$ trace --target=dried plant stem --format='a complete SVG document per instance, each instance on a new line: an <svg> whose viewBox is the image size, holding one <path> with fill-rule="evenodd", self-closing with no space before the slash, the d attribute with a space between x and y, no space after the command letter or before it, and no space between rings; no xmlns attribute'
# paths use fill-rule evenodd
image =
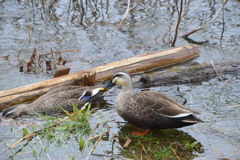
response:
<svg viewBox="0 0 240 160"><path fill-rule="evenodd" d="M228 108L237 107L240 107L240 105L235 105L231 106L226 107Z"/></svg>
<svg viewBox="0 0 240 160"><path fill-rule="evenodd" d="M135 160L133 159L120 156L109 155L103 154L92 154L90 155L100 156L104 156L108 157L117 158L129 160Z"/></svg>
<svg viewBox="0 0 240 160"><path fill-rule="evenodd" d="M171 145L170 146L170 147L172 150L174 154L177 158L179 160L181 160L174 149L173 149Z"/></svg>
<svg viewBox="0 0 240 160"><path fill-rule="evenodd" d="M222 5L219 10L216 14L210 21L203 25L185 34L179 37L186 37L194 33L207 27L214 21L215 21L215 20L221 12L223 10L224 6L227 2L229 0L225 0L222 4Z"/></svg>
<svg viewBox="0 0 240 160"><path fill-rule="evenodd" d="M97 141L95 142L94 146L93 146L88 154L88 157L86 158L87 160L92 153L95 148L102 138L104 134L108 133L108 131L106 131L101 134L100 135Z"/></svg>
<svg viewBox="0 0 240 160"><path fill-rule="evenodd" d="M68 50L58 51L54 51L55 55L57 53L70 52L74 52L75 55L76 49L71 49L73 50ZM53 52L49 53L42 54L39 56L51 55L52 53Z"/></svg>
<svg viewBox="0 0 240 160"><path fill-rule="evenodd" d="M171 45L173 48L175 45L175 43L177 39L179 25L181 21L182 13L183 4L183 0L181 0L180 3L180 9L178 17L178 20L175 31L174 39Z"/></svg>
<svg viewBox="0 0 240 160"><path fill-rule="evenodd" d="M25 46L26 43L29 38L28 35L27 36L24 41L23 45L22 45L20 50L17 56L18 57L18 61L20 61L20 55L22 51L24 46Z"/></svg>
<svg viewBox="0 0 240 160"><path fill-rule="evenodd" d="M146 156L148 160L152 160L150 156L148 154L145 148L139 139L138 141L142 147L143 150L146 155Z"/></svg>
<svg viewBox="0 0 240 160"><path fill-rule="evenodd" d="M45 148L46 148L43 144L40 138L38 137L40 136L37 136L42 147L47 156L49 160L51 160L51 158Z"/></svg>
<svg viewBox="0 0 240 160"><path fill-rule="evenodd" d="M133 7L129 9L129 12L131 12L144 0L139 0L137 4Z"/></svg>
<svg viewBox="0 0 240 160"><path fill-rule="evenodd" d="M129 138L128 138L123 147L124 148L128 148L129 144L133 141Z"/></svg>
<svg viewBox="0 0 240 160"><path fill-rule="evenodd" d="M29 134L25 136L19 140L9 147L9 149L13 148L14 147L20 143L21 142L32 137L36 135L40 132L45 129L48 129L56 126L69 118L70 117L67 117L54 124L48 127L41 129L40 129Z"/></svg>
<svg viewBox="0 0 240 160"><path fill-rule="evenodd" d="M215 65L214 65L212 60L210 61L212 65L214 70L218 76L219 78L220 75L216 69Z"/></svg>
<svg viewBox="0 0 240 160"><path fill-rule="evenodd" d="M102 133L93 137L89 138L84 141L86 141L97 138L97 137L101 137L105 134L109 132L107 131L106 131Z"/></svg>
<svg viewBox="0 0 240 160"><path fill-rule="evenodd" d="M116 30L116 31L120 30L129 12L131 0L128 0L128 3L127 8L125 14L121 20Z"/></svg>
<svg viewBox="0 0 240 160"><path fill-rule="evenodd" d="M99 123L97 124L96 125L92 131L89 136L89 138L93 136L92 135L95 131L99 125Z"/></svg>

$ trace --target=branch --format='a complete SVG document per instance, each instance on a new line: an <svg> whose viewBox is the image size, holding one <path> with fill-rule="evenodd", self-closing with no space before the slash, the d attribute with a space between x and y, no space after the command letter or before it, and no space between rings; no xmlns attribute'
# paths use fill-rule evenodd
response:
<svg viewBox="0 0 240 160"><path fill-rule="evenodd" d="M182 12L183 4L183 0L181 0L180 3L180 11L178 17L178 21L176 26L174 39L171 45L173 48L175 45L175 43L177 38L179 25L181 20Z"/></svg>
<svg viewBox="0 0 240 160"><path fill-rule="evenodd" d="M130 8L130 4L131 0L128 0L127 10L126 10L125 14L121 20L116 30L118 30L116 31L120 30L129 12Z"/></svg>
<svg viewBox="0 0 240 160"><path fill-rule="evenodd" d="M133 7L129 9L129 12L131 12L144 0L139 0L137 4Z"/></svg>
<svg viewBox="0 0 240 160"><path fill-rule="evenodd" d="M215 21L215 20L221 12L224 7L224 6L227 2L229 0L225 0L222 5L221 7L214 17L207 23L189 32L179 37L186 37L194 33L207 27L214 21Z"/></svg>

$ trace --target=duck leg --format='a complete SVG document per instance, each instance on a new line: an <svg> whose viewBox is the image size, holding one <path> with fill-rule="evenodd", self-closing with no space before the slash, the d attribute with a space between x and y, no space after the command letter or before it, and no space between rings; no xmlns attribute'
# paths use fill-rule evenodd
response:
<svg viewBox="0 0 240 160"><path fill-rule="evenodd" d="M133 130L132 135L139 136L144 136L148 134L151 130L149 129L145 129L147 130L142 130L134 131Z"/></svg>

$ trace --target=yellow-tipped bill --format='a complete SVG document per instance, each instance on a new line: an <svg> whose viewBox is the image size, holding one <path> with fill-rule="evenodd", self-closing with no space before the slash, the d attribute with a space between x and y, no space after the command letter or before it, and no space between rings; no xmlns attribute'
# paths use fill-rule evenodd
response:
<svg viewBox="0 0 240 160"><path fill-rule="evenodd" d="M106 89L102 87L100 88L98 89L100 90L106 90Z"/></svg>

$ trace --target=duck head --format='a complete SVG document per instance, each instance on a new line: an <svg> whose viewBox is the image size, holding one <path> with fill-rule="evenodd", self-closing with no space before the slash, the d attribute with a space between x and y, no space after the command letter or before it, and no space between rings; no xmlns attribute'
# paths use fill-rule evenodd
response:
<svg viewBox="0 0 240 160"><path fill-rule="evenodd" d="M109 81L101 88L107 88L111 87L115 85L119 85L122 86L122 90L132 90L132 81L130 76L128 72L124 71L118 71L116 72L115 72L110 80L111 81Z"/></svg>

